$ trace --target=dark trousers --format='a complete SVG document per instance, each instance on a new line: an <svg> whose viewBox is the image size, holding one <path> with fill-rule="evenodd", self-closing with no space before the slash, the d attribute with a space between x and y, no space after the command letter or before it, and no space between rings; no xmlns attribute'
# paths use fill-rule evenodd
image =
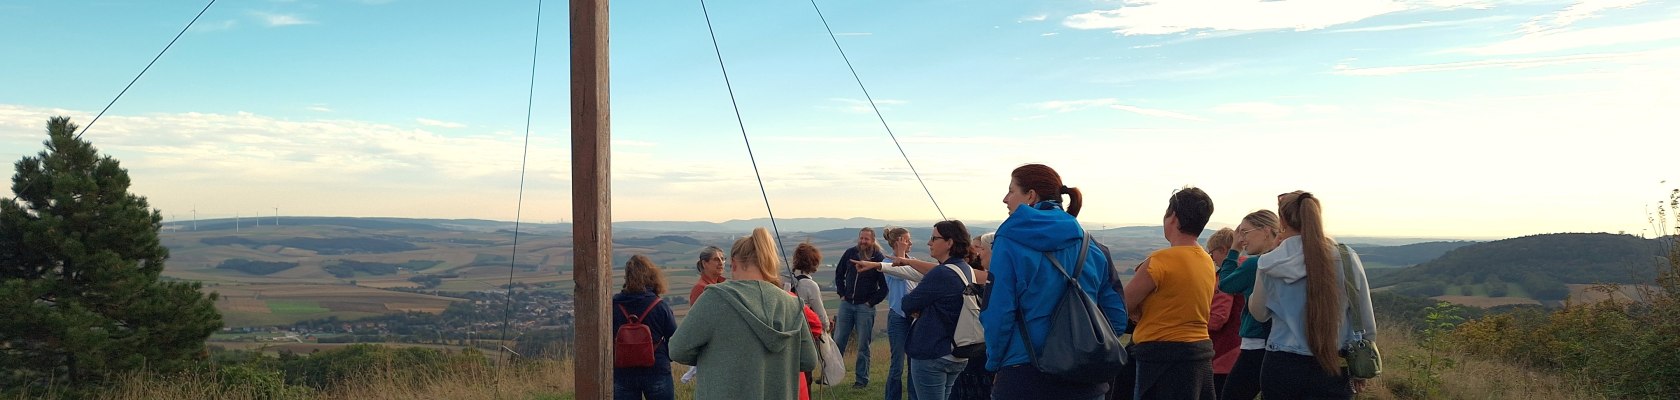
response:
<svg viewBox="0 0 1680 400"><path fill-rule="evenodd" d="M996 400L1028 400L1051 399L1086 400L1101 400L1109 388L1108 383L1085 383L1068 381L1040 372L1032 364L1021 364L1000 368L996 375L996 382L992 390L992 398Z"/></svg>
<svg viewBox="0 0 1680 400"><path fill-rule="evenodd" d="M1266 354L1261 373L1261 393L1265 399L1317 399L1332 400L1351 399L1353 395L1348 377L1345 373L1337 374L1326 373L1319 365L1313 357L1286 352L1271 351Z"/></svg>
<svg viewBox="0 0 1680 400"><path fill-rule="evenodd" d="M1220 374L1216 373L1213 376L1214 399L1222 399L1222 391L1228 376L1228 374Z"/></svg>
<svg viewBox="0 0 1680 400"><path fill-rule="evenodd" d="M1236 362L1225 380L1224 386L1221 390L1220 399L1225 400L1252 400L1261 392L1261 375L1262 363L1266 357L1267 351L1263 349L1254 349L1252 350L1242 350Z"/></svg>
<svg viewBox="0 0 1680 400"><path fill-rule="evenodd" d="M1171 399L1178 400L1191 400L1214 399L1213 379L1211 360L1213 356L1211 341L1197 342L1148 342L1135 345L1133 351L1133 360L1137 367L1137 374L1134 398L1138 400Z"/></svg>
<svg viewBox="0 0 1680 400"><path fill-rule="evenodd" d="M663 375L614 375L613 382L614 400L672 400L674 396L674 387L669 372Z"/></svg>

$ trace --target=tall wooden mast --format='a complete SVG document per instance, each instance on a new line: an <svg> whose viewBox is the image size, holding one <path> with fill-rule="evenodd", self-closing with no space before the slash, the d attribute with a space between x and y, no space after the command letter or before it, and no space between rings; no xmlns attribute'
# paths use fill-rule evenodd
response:
<svg viewBox="0 0 1680 400"><path fill-rule="evenodd" d="M609 303L611 277L610 124L609 89L608 0L570 0L572 173L575 304L575 399L608 399L612 393L612 363Z"/></svg>

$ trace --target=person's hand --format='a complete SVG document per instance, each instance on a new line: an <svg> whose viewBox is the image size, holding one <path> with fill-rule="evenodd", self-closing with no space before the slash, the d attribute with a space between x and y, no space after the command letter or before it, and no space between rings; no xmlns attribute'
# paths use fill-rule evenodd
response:
<svg viewBox="0 0 1680 400"><path fill-rule="evenodd" d="M877 269L881 267L882 263L878 262L866 261L860 261L862 260L854 262L858 271L865 271Z"/></svg>

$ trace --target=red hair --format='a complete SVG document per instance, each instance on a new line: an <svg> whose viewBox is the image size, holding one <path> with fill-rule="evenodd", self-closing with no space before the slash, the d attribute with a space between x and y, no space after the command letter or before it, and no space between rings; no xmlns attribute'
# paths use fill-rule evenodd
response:
<svg viewBox="0 0 1680 400"><path fill-rule="evenodd" d="M1023 191L1034 191L1038 195L1036 201L1060 201L1062 195L1066 194L1069 198L1064 207L1069 214L1077 217L1082 205L1082 195L1079 189L1072 187L1065 186L1060 176L1054 169L1042 164L1027 164L1016 168L1012 171L1011 176L1015 183Z"/></svg>

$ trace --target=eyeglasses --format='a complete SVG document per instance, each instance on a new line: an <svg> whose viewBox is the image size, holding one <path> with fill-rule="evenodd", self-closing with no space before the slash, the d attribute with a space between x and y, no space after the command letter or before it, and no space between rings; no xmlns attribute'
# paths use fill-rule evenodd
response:
<svg viewBox="0 0 1680 400"><path fill-rule="evenodd" d="M929 241L934 240L948 240L949 238L938 236L931 236Z"/></svg>

